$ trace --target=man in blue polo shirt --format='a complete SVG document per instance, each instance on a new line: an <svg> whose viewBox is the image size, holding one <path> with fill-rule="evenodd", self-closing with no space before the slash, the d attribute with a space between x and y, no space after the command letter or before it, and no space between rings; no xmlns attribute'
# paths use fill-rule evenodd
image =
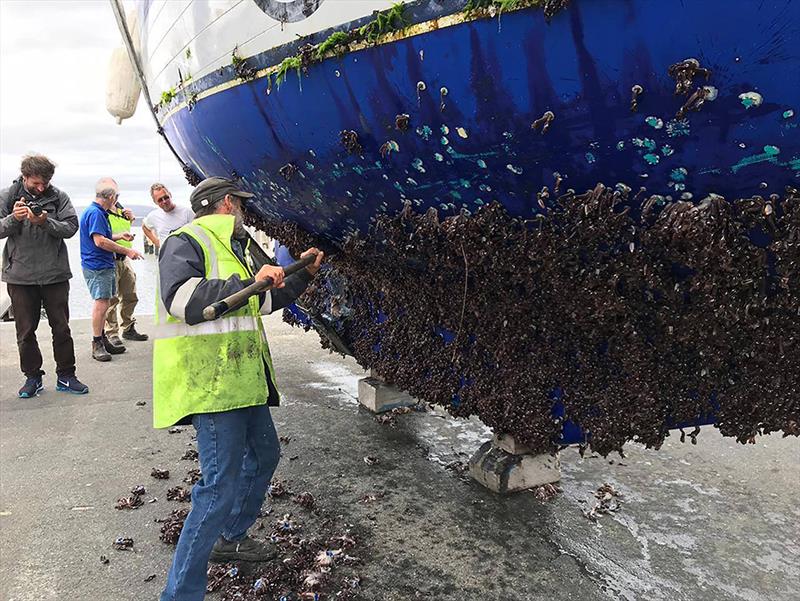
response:
<svg viewBox="0 0 800 601"><path fill-rule="evenodd" d="M82 213L80 221L80 247L83 272L90 294L94 300L92 315L93 341L92 346L92 357L99 361L111 361L111 354L123 353L125 348L111 345L103 330L106 313L111 299L116 293L114 253L124 255L132 259L141 259L142 255L133 249L124 247L115 242L108 219L107 212L119 196L117 183L112 178L102 178L97 182L95 201ZM115 236L120 239L131 240L133 236L128 232Z"/></svg>

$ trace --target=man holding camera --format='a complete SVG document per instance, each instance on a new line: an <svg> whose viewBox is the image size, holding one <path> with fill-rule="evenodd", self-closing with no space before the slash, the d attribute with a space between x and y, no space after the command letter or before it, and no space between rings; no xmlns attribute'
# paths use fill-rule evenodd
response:
<svg viewBox="0 0 800 601"><path fill-rule="evenodd" d="M52 341L57 374L56 389L81 395L88 392L88 387L76 379L74 346L69 323L69 280L71 276L65 239L72 237L78 230L78 220L68 195L49 184L56 166L47 158L41 155L29 155L23 158L21 165L21 177L13 182L12 186L0 191L0 238L6 238L2 259L2 280L6 282L14 316L21 369L27 379L17 395L22 398L33 398L43 390L42 358L36 336L43 305L52 331Z"/></svg>

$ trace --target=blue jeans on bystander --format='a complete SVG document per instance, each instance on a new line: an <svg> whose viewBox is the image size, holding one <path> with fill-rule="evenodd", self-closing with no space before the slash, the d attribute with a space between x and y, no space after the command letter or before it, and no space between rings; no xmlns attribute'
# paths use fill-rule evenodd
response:
<svg viewBox="0 0 800 601"><path fill-rule="evenodd" d="M192 422L197 432L197 446L202 477L192 488L192 508L186 519L178 542L161 601L202 601L206 593L208 560L213 546L220 534L230 541L245 539L248 528L254 524L264 501L269 484L280 457L280 446L268 405L256 406L217 413L193 415Z"/></svg>

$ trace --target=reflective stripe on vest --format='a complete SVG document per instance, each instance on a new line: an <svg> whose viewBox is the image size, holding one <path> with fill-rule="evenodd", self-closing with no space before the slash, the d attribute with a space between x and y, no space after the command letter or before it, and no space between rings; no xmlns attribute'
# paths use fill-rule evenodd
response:
<svg viewBox="0 0 800 601"><path fill-rule="evenodd" d="M255 331L259 331L259 326L256 318L248 315L228 318L223 318L212 321L203 322L195 325L189 325L183 322L162 324L157 327L155 338L158 339L180 337L202 336L214 334L226 334L234 332Z"/></svg>

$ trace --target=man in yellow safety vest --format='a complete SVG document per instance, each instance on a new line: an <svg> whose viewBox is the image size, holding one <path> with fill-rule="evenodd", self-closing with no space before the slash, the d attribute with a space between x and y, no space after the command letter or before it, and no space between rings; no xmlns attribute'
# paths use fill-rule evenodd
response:
<svg viewBox="0 0 800 601"><path fill-rule="evenodd" d="M122 329L122 338L135 341L147 341L148 335L136 331L133 314L138 301L136 289L136 274L132 266L131 260L125 255L115 254L115 270L117 294L110 299L109 307L106 313L105 331L109 342L112 346L125 350L125 346L119 336L120 325ZM134 236L131 232L131 225L134 220L134 215L132 211L121 206L118 199L107 212L113 241L126 248L132 248L132 241Z"/></svg>
<svg viewBox="0 0 800 601"><path fill-rule="evenodd" d="M311 248L300 256L316 253L316 262L285 279L282 268L268 264L266 255L247 233L243 225L242 200L254 196L240 190L232 180L214 177L200 183L189 198L196 219L166 237L159 255L159 288L154 348L153 389L154 427L165 428L181 423L191 423L195 429L202 477L192 489L192 508L184 523L161 601L202 601L206 591L208 561L265 561L276 557L272 546L248 537L247 531L257 518L280 455L280 447L269 409L279 401L272 361L261 316L288 305L302 293L319 269L324 254ZM204 308L255 282L272 278L276 285L216 320L207 322L201 314Z"/></svg>

